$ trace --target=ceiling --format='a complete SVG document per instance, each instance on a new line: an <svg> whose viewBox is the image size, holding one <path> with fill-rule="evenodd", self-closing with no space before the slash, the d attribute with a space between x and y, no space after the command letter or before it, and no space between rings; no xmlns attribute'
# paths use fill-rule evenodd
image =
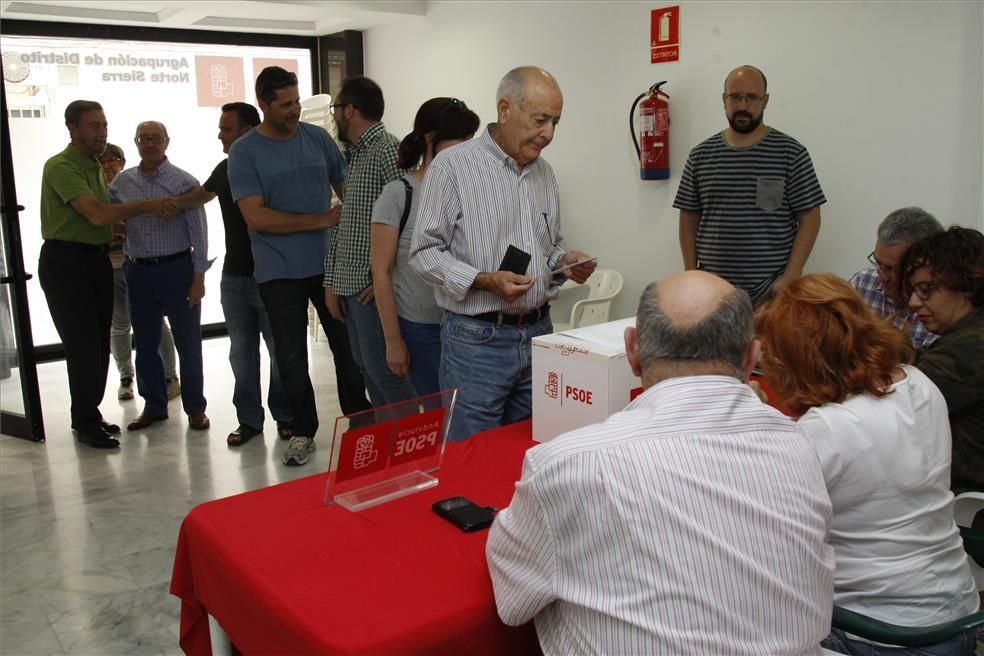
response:
<svg viewBox="0 0 984 656"><path fill-rule="evenodd" d="M166 2L150 0L0 0L0 20L5 19L136 26L162 28L264 33L310 36L319 36L346 30L361 30L425 14L427 3L423 0L368 0L354 1L332 0L215 0L208 2L197 0L173 0Z"/></svg>

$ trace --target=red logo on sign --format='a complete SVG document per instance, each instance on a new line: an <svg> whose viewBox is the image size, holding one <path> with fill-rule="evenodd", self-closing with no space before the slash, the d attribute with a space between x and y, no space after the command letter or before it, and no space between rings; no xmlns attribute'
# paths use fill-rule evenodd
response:
<svg viewBox="0 0 984 656"><path fill-rule="evenodd" d="M390 466L395 466L434 455L437 451L441 441L443 418L446 409L440 407L423 413L402 418L398 422L395 436L392 443Z"/></svg>
<svg viewBox="0 0 984 656"><path fill-rule="evenodd" d="M548 397L554 399L558 398L559 389L558 374L555 372L548 372L547 383L545 387L545 392Z"/></svg>
<svg viewBox="0 0 984 656"><path fill-rule="evenodd" d="M679 6L675 6L651 10L651 63L661 63L679 60Z"/></svg>
<svg viewBox="0 0 984 656"><path fill-rule="evenodd" d="M383 469L386 465L388 444L394 428L394 422L385 422L343 433L335 481L340 482L372 473Z"/></svg>

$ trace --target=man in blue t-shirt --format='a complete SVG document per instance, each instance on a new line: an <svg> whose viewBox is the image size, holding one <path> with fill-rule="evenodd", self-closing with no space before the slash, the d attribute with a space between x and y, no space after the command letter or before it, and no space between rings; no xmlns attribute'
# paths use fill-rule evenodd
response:
<svg viewBox="0 0 984 656"><path fill-rule="evenodd" d="M256 81L256 97L264 118L259 126L238 139L230 148L228 170L233 199L237 202L249 229L254 261L254 272L274 337L276 357L293 418L293 433L283 458L285 465L305 465L313 448L318 422L314 394L308 371L306 331L308 302L314 304L333 351L340 406L345 415L369 409L364 383L354 361L344 325L327 314L322 284L323 266L329 229L338 224L339 211L330 209L332 188L341 197L347 167L336 145L323 128L299 122L300 107L296 75L273 65L262 70Z"/></svg>

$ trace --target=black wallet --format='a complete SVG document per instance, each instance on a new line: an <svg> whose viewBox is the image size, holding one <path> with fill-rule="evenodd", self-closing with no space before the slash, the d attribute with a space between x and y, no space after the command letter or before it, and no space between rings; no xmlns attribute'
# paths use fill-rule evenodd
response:
<svg viewBox="0 0 984 656"><path fill-rule="evenodd" d="M513 245L509 245L498 270L503 271L507 271L521 275L526 275L531 258L530 254L518 248Z"/></svg>

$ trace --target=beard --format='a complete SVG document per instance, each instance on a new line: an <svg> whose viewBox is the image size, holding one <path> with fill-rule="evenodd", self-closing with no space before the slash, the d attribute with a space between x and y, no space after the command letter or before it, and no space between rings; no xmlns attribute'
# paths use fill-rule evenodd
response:
<svg viewBox="0 0 984 656"><path fill-rule="evenodd" d="M762 122L764 116L764 112L757 117L746 111L740 110L734 113L728 120L731 127L736 133L747 134L753 132ZM735 121L739 118L747 118L747 123L742 124Z"/></svg>

